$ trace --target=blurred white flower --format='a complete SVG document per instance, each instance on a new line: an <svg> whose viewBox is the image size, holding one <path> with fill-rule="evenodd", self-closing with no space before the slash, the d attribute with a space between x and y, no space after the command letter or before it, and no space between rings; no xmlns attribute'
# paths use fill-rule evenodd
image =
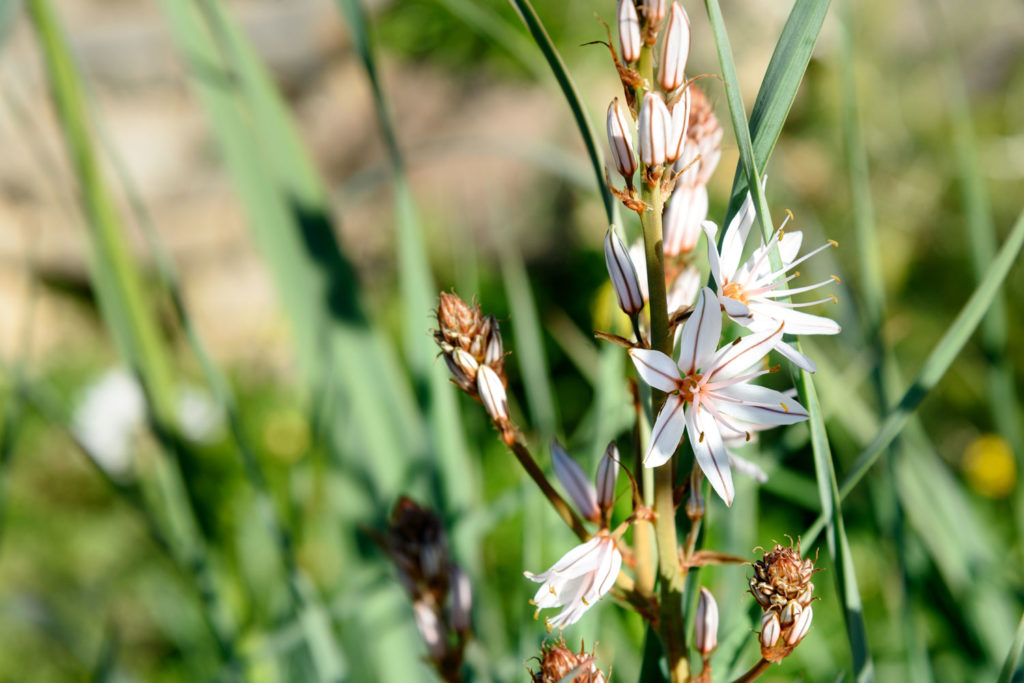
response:
<svg viewBox="0 0 1024 683"><path fill-rule="evenodd" d="M131 475L135 437L145 428L147 418L145 396L135 375L124 368L116 367L106 371L101 377L86 388L72 416L72 431L92 459L111 477L123 479ZM190 440L202 443L214 440L224 424L223 411L204 391L187 385L181 392L178 405L178 417L182 434Z"/></svg>
<svg viewBox="0 0 1024 683"><path fill-rule="evenodd" d="M121 479L130 475L133 461L133 440L138 431L143 427L146 417L145 398L138 382L134 375L124 368L111 368L96 381L87 387L74 413L72 420L72 431L92 459L110 476Z"/></svg>
<svg viewBox="0 0 1024 683"><path fill-rule="evenodd" d="M622 558L613 538L605 534L599 534L568 552L546 572L538 575L527 571L523 574L532 581L543 584L536 593L531 603L537 607L538 613L542 609L563 607L562 611L552 619L546 620L549 628L563 628L578 621L589 608L611 589L621 568Z"/></svg>

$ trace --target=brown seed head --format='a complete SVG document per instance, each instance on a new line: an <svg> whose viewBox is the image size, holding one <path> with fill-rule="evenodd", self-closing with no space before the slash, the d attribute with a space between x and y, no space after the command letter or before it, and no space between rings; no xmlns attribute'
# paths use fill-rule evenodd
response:
<svg viewBox="0 0 1024 683"><path fill-rule="evenodd" d="M451 573L451 565L449 548L442 522L438 515L430 509L422 507L404 495L396 503L385 540L385 545L397 568L400 580L413 600L441 606L448 592Z"/></svg>
<svg viewBox="0 0 1024 683"><path fill-rule="evenodd" d="M776 544L771 551L764 554L763 559L752 564L754 573L749 580L749 589L763 610L764 616L779 633L769 638L761 636L762 656L769 661L777 662L785 658L807 633L812 618L813 584L810 579L816 571L813 560L801 558L799 545L786 547Z"/></svg>
<svg viewBox="0 0 1024 683"><path fill-rule="evenodd" d="M498 321L492 316L484 316L475 301L471 306L454 294L441 292L436 316L438 328L433 331L434 339L440 348L455 383L472 396L477 396L476 372L479 365L488 364L505 383L506 379L504 371L504 351Z"/></svg>
<svg viewBox="0 0 1024 683"><path fill-rule="evenodd" d="M541 655L537 659L540 665L538 671L531 671L531 683L557 683L572 672L576 671L576 675L570 683L605 683L606 679L603 673L599 671L594 663L594 654L585 652L582 641L579 653L575 653L570 650L563 639L553 644L545 644L542 648Z"/></svg>

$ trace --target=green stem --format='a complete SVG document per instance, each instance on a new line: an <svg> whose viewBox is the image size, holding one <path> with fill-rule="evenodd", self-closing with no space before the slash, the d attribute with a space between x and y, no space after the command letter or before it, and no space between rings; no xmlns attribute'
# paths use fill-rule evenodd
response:
<svg viewBox="0 0 1024 683"><path fill-rule="evenodd" d="M689 676L683 607L683 593L685 586L685 575L679 560L678 540L675 521L674 484L671 466L656 468L654 475L655 533L659 561L660 599L659 629L666 655L670 679L674 683L689 681ZM642 168L641 193L646 207L641 215L644 236L648 281L651 338L650 347L670 355L672 341L668 331L668 317L662 234L662 213L663 201L659 185L651 188L646 178L646 168ZM651 48L644 46L638 64L639 73L649 82L653 77ZM652 415L657 415L665 401L665 393L652 390ZM638 102L642 102L642 93L638 93Z"/></svg>

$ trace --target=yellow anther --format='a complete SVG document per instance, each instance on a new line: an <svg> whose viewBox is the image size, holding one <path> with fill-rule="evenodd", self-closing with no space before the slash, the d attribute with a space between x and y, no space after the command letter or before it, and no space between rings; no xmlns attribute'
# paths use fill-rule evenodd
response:
<svg viewBox="0 0 1024 683"><path fill-rule="evenodd" d="M554 586L549 586L549 590L552 595L556 595L556 592Z"/></svg>
<svg viewBox="0 0 1024 683"><path fill-rule="evenodd" d="M784 412L789 413L789 410L785 403L781 402L780 403L780 404L782 407L784 411Z"/></svg>
<svg viewBox="0 0 1024 683"><path fill-rule="evenodd" d="M585 597L582 597L581 600L584 605L588 607L590 606Z"/></svg>
<svg viewBox="0 0 1024 683"><path fill-rule="evenodd" d="M769 373L773 373L777 372L781 369L781 365L777 364L777 365L770 367L768 370Z"/></svg>
<svg viewBox="0 0 1024 683"><path fill-rule="evenodd" d="M829 296L835 304L839 304L838 299L835 295L829 295Z"/></svg>
<svg viewBox="0 0 1024 683"><path fill-rule="evenodd" d="M829 276L837 283L841 284L841 280L838 275L833 274Z"/></svg>
<svg viewBox="0 0 1024 683"><path fill-rule="evenodd" d="M795 217L793 213L789 208L785 209L785 212L789 218L791 220L795 221Z"/></svg>
<svg viewBox="0 0 1024 683"><path fill-rule="evenodd" d="M832 239L829 239L828 241L833 247L837 247L839 246L837 241Z"/></svg>
<svg viewBox="0 0 1024 683"><path fill-rule="evenodd" d="M699 439L699 443L703 443L704 438L705 436L705 432L702 431L700 434Z"/></svg>
<svg viewBox="0 0 1024 683"><path fill-rule="evenodd" d="M545 622L546 630L549 635L552 631L552 627L551 623L549 619L546 619Z"/></svg>
<svg viewBox="0 0 1024 683"><path fill-rule="evenodd" d="M745 442L750 442L752 437L749 431L745 431Z"/></svg>

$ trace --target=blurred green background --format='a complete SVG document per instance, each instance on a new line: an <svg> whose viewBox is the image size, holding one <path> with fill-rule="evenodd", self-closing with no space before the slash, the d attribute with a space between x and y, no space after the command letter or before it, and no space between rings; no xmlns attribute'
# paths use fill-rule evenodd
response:
<svg viewBox="0 0 1024 683"><path fill-rule="evenodd" d="M428 333L437 289L454 289L503 321L514 413L546 470L546 441L557 435L591 473L611 437L628 453L631 420L622 354L596 344L590 331L618 325L600 248L607 220L577 129L546 65L510 5L496 0L404 0L367 3L380 85L401 159L390 153L344 1L67 0L50 3L1 1L0 167L0 676L0 680L434 680L393 569L365 530L382 529L400 492L441 510L458 560L473 579L475 640L466 654L472 681L520 681L546 633L527 602L534 588L520 573L547 568L573 540L500 443L478 407L448 384ZM1024 5L1007 0L982 3L834 3L768 170L768 198L778 222L788 208L812 245L833 238L841 244L808 266L808 282L837 273L841 336L811 345L840 480L885 416L864 281L876 266L887 302L880 338L903 371L896 398L949 325L1019 212L1024 186ZM1000 312L964 349L903 435L843 504L878 680L991 680L1003 665L1024 603L1024 495L1020 485L1022 352L1024 272L1015 267L1004 287ZM742 479L732 510L712 500L705 545L755 559L752 548L803 533L820 509L806 427L795 425L745 450L772 477L764 487ZM619 84L601 41L615 3L541 0L535 3L598 128ZM821 548L814 627L805 642L764 680L834 680L851 658L827 552ZM743 90L750 107L791 4L764 0L724 6ZM572 644L582 636L614 680L635 680L642 660L643 623L608 598L565 634ZM746 567L702 570L723 612L716 680L757 660ZM720 80L702 81L726 130L723 158L710 186L712 220L722 220L738 158ZM690 73L719 72L703 6L688 2L693 38ZM875 226L877 256L858 247L856 218ZM868 183L858 187L850 158L867 161ZM154 405L149 427L134 369Z"/></svg>

